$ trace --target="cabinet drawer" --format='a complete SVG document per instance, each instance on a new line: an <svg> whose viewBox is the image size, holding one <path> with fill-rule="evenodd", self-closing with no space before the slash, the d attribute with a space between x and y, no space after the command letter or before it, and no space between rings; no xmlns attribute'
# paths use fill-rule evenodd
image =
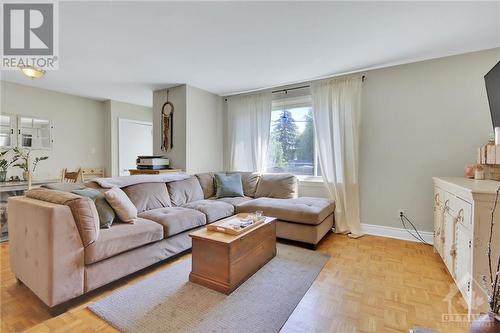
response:
<svg viewBox="0 0 500 333"><path fill-rule="evenodd" d="M251 251L255 248L261 243L269 238L276 239L276 226L275 222L266 224L266 225L255 230L246 235L241 237L237 240L231 243L230 248L230 262L237 260Z"/></svg>
<svg viewBox="0 0 500 333"><path fill-rule="evenodd" d="M459 222L463 224L466 228L471 228L472 224L472 207L470 203L446 191L444 196L445 200L444 204L447 209L449 214L455 218L459 218Z"/></svg>

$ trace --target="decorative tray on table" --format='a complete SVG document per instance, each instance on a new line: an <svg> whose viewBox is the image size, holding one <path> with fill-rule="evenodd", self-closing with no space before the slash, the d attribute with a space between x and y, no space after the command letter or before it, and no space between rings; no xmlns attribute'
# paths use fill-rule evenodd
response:
<svg viewBox="0 0 500 333"><path fill-rule="evenodd" d="M240 213L217 222L207 225L207 230L215 231L232 235L238 235L256 227L266 221L266 216L261 216L254 220L250 214L244 213Z"/></svg>

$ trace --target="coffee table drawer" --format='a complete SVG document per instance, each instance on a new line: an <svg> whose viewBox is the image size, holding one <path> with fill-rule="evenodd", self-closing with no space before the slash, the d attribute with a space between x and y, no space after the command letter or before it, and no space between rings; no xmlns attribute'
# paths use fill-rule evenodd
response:
<svg viewBox="0 0 500 333"><path fill-rule="evenodd" d="M232 262L237 260L251 251L258 245L263 242L263 239L270 237L276 239L276 226L274 221L260 228L241 237L230 245L230 261Z"/></svg>

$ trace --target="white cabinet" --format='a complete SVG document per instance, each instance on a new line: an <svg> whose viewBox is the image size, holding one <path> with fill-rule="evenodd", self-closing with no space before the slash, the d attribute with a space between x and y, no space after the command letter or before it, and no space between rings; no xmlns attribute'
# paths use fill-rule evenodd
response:
<svg viewBox="0 0 500 333"><path fill-rule="evenodd" d="M41 149L51 149L52 145L52 141L51 132L52 127L49 120L43 119L27 116L18 116L18 145L20 148Z"/></svg>
<svg viewBox="0 0 500 333"><path fill-rule="evenodd" d="M455 221L454 217L450 215L448 210L445 209L444 213L443 224L443 234L444 238L443 243L443 252L442 257L451 275L455 278Z"/></svg>
<svg viewBox="0 0 500 333"><path fill-rule="evenodd" d="M472 239L471 235L471 231L465 227L462 223L457 223L455 233L455 240L456 238L455 247L455 277L459 282L458 286L463 295L465 299L470 299L471 277L471 251L472 253L471 245Z"/></svg>
<svg viewBox="0 0 500 333"><path fill-rule="evenodd" d="M15 126L15 116L7 114L0 114L0 148L11 148L15 146L14 138Z"/></svg>
<svg viewBox="0 0 500 333"><path fill-rule="evenodd" d="M443 196L443 192L437 187L435 187L435 194L434 199L435 197L434 208L434 238L433 242L435 250L439 253L440 256L443 256L444 238L445 240L444 233L444 213Z"/></svg>
<svg viewBox="0 0 500 333"><path fill-rule="evenodd" d="M496 190L500 187L500 182L488 180L479 181L462 178L434 178L434 249L441 257L464 299L468 306L469 314L487 311L487 298L482 286L482 276L489 274L488 261L486 254L490 228L491 213L495 200ZM497 259L500 252L500 202L494 216L495 225L493 242L492 246L493 258ZM450 293L454 292L450 285Z"/></svg>
<svg viewBox="0 0 500 333"><path fill-rule="evenodd" d="M27 116L18 115L0 114L0 148L12 148L16 147L28 149L41 149L48 150L52 149L52 126L50 120Z"/></svg>

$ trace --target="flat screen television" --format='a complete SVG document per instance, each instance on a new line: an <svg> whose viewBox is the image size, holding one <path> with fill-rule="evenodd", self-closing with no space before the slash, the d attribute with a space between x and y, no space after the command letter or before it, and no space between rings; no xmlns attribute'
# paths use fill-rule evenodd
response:
<svg viewBox="0 0 500 333"><path fill-rule="evenodd" d="M493 128L500 127L500 61L485 75L485 81L490 110L492 120Z"/></svg>

